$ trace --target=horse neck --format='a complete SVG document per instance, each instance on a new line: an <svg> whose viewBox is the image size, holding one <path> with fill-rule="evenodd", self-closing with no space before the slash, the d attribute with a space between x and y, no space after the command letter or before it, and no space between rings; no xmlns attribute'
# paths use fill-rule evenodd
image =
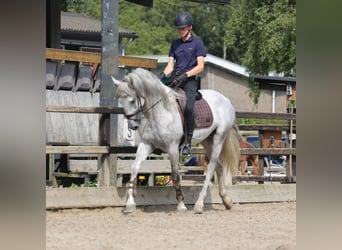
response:
<svg viewBox="0 0 342 250"><path fill-rule="evenodd" d="M177 103L175 98L173 97L171 92L167 92L171 90L166 89L166 87L157 89L159 90L158 92L150 93L146 93L145 102L143 106L143 109L149 113L158 112L156 113L165 112L175 112L177 109Z"/></svg>

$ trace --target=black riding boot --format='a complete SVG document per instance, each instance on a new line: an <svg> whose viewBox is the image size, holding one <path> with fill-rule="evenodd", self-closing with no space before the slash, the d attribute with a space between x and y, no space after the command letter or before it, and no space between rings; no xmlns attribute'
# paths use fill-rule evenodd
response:
<svg viewBox="0 0 342 250"><path fill-rule="evenodd" d="M182 151L182 155L187 156L191 155L191 143L192 135L188 135L187 142L183 148Z"/></svg>

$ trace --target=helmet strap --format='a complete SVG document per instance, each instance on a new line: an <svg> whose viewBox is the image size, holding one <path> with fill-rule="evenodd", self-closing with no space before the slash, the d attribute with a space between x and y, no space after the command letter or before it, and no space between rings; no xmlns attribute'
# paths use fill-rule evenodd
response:
<svg viewBox="0 0 342 250"><path fill-rule="evenodd" d="M186 38L188 38L190 33L191 33L191 29L192 29L191 25L188 26L190 26L187 32L182 38L184 41L188 39Z"/></svg>

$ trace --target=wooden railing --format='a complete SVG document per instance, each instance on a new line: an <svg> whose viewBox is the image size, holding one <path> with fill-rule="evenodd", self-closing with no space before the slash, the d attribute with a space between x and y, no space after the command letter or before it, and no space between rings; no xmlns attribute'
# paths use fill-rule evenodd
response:
<svg viewBox="0 0 342 250"><path fill-rule="evenodd" d="M46 154L134 154L137 148L129 146L66 146L46 145ZM258 181L260 184L271 179L263 174L264 164L264 156L272 156L291 155L296 156L296 148L253 148L251 149L241 149L240 151L242 155L259 155L259 176L234 176L235 180L242 181L242 180L251 181ZM48 106L46 112L78 113L101 114L123 114L123 109L116 107L72 107ZM242 118L279 119L290 120L294 120L297 118L292 114L283 114L265 113L237 112L237 117ZM276 130L280 127L284 131L290 131L290 125L244 125L239 127L241 128L249 130ZM287 175L282 177L273 176L271 181L291 182L296 182L296 177L292 175L292 171L287 166ZM193 154L204 154L205 150L201 147L195 147L191 149Z"/></svg>
<svg viewBox="0 0 342 250"><path fill-rule="evenodd" d="M101 53L97 52L88 52L80 51L64 50L58 49L46 48L46 59L60 60L64 61L68 61L83 62L93 64L101 64ZM141 67L151 69L157 68L157 59L150 59L137 57L125 56L119 56L118 61L118 65L124 65L130 67Z"/></svg>
<svg viewBox="0 0 342 250"><path fill-rule="evenodd" d="M120 146L66 146L46 145L46 154L52 155L57 154L134 154L136 151L136 147ZM279 114L269 113L247 112L236 112L236 118L243 118L268 119L280 119L291 121L291 129L290 125L240 125L240 130L251 130L264 131L268 130L289 131L296 125L292 123L297 117L293 114ZM46 59L65 61L81 62L95 65L95 69L101 62L101 53L95 52L74 51L46 48ZM263 156L278 155L296 155L296 149L292 148L276 148L270 149L256 148L254 149L241 149L241 154L246 155L259 155L259 169L260 167L259 176L238 176L238 180L255 180L261 183L265 180L265 176L262 176L263 162ZM46 107L46 112L65 113L108 114L124 114L123 109L118 107L83 107L50 106ZM135 57L119 56L118 60L118 64L130 67L142 67L150 69L157 67L157 60ZM284 181L291 182L295 181L295 177L292 176L291 171L287 171L287 176L279 181ZM204 148L192 148L192 154L201 154L205 153ZM51 157L50 165L50 173L52 170L52 163L53 157Z"/></svg>

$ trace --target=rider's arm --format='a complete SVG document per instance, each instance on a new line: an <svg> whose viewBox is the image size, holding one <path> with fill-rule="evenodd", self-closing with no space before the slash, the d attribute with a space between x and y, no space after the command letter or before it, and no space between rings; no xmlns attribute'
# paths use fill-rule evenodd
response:
<svg viewBox="0 0 342 250"><path fill-rule="evenodd" d="M172 72L174 68L174 57L169 57L168 62L166 66L163 71L165 75L169 75L171 72L172 74Z"/></svg>
<svg viewBox="0 0 342 250"><path fill-rule="evenodd" d="M187 77L190 77L195 76L203 71L204 67L204 57L202 56L198 56L197 59L197 65L189 71L186 72Z"/></svg>

